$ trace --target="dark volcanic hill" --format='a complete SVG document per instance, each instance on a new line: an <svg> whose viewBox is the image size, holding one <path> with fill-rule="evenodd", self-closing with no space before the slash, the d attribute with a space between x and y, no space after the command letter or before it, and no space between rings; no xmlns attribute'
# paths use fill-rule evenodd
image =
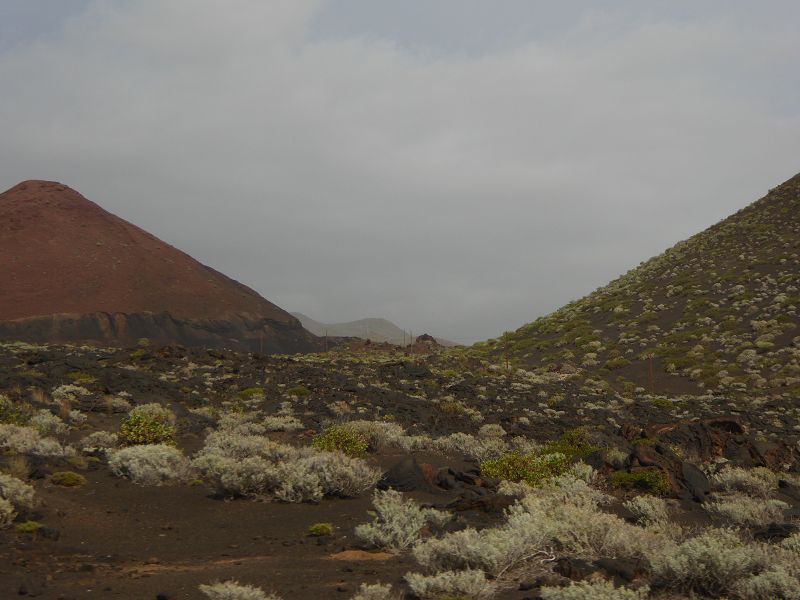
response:
<svg viewBox="0 0 800 600"><path fill-rule="evenodd" d="M83 341L107 344L130 344L143 337L161 343L285 352L305 351L315 348L316 339L303 329L298 320L247 287L206 266L137 227L113 215L66 186L53 182L26 180L0 195L0 339L62 342Z"/></svg>
<svg viewBox="0 0 800 600"><path fill-rule="evenodd" d="M620 391L651 387L650 354L653 365L652 385L658 393L709 391L727 395L753 394L800 398L800 175L796 175L743 210L648 261L597 291L505 336L476 346L500 359L506 354L517 363L552 369L580 370L588 380L609 385Z"/></svg>

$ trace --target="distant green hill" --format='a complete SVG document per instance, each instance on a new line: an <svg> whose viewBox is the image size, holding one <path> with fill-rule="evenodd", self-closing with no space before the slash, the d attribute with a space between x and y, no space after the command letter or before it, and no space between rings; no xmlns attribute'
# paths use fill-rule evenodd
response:
<svg viewBox="0 0 800 600"><path fill-rule="evenodd" d="M410 344L410 332L405 332L391 321L381 318L367 318L348 322L328 324L319 322L302 313L295 312L291 314L297 318L305 329L318 336L328 335L335 337L354 337L364 339L369 339L375 342L387 342L398 345ZM446 340L436 339L442 345L451 346L455 344Z"/></svg>
<svg viewBox="0 0 800 600"><path fill-rule="evenodd" d="M587 378L608 382L618 391L651 385L650 364L653 355L653 383L659 393L711 390L716 393L773 395L800 398L800 175L796 175L743 210L653 258L591 294L497 339L475 345L474 350L502 360L507 356L514 364L561 370L579 370Z"/></svg>

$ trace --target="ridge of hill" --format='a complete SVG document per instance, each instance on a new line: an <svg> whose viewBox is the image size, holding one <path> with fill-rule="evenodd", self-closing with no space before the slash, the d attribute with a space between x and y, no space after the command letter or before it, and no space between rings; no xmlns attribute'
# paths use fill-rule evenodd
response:
<svg viewBox="0 0 800 600"><path fill-rule="evenodd" d="M0 194L0 281L0 338L30 341L86 341L128 344L143 336L163 342L257 350L265 346L268 351L300 351L314 348L314 341L296 319L249 288L204 265L152 235L105 210L63 184L46 181L25 181Z"/></svg>
<svg viewBox="0 0 800 600"><path fill-rule="evenodd" d="M734 395L754 392L791 397L800 397L800 182L800 173L770 191L766 196L702 232L678 244L590 294L497 339L477 344L473 350L521 365L535 365L542 369L577 371L592 384L631 394L637 388L653 389L659 393L708 392Z"/></svg>
<svg viewBox="0 0 800 600"><path fill-rule="evenodd" d="M386 342L396 345L405 345L409 343L411 333L405 331L392 322L384 318L366 318L353 321L337 323L322 323L300 312L290 313L299 320L305 329L318 336L347 337L353 337L381 343ZM433 338L440 344L444 346L455 346L454 342L438 338Z"/></svg>

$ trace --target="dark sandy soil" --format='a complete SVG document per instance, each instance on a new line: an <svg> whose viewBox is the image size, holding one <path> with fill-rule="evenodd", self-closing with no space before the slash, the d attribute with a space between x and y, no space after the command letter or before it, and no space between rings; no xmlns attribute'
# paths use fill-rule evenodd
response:
<svg viewBox="0 0 800 600"><path fill-rule="evenodd" d="M410 356L395 352L343 352L301 357L269 357L178 348L124 350L0 345L0 392L17 404L28 402L35 408L51 406L50 393L60 385L79 381L92 393L73 405L89 417L62 438L75 445L91 431L116 431L125 413L111 411L105 401L123 391L131 394L131 405L158 402L178 415L178 445L189 457L200 448L212 423L189 409L242 403L242 391L259 385L266 395L258 410L271 415L289 398L304 429L293 433L274 432L271 438L306 447L327 422L390 418L411 433L439 437L456 432L475 433L480 425L499 424L511 435L544 441L581 427L600 448L621 450L629 465L653 463L671 477L670 501L678 509L676 521L695 528L712 522L695 497L703 484L686 480L685 465L728 456L731 464L764 465L777 470L795 470L796 414L765 402L755 411L716 397L642 398L630 402L587 391L568 377L506 370L442 350ZM317 504L218 498L204 481L174 486L142 487L112 475L102 458L86 462L28 457L27 473L39 499L33 513L17 519L35 519L45 527L34 535L17 533L13 527L0 532L0 598L31 597L53 599L127 598L140 600L202 598L197 585L231 578L272 591L287 599L351 598L363 582L384 582L404 590L403 575L419 569L410 553L392 554L364 547L354 536L353 527L370 519L370 491L351 499L326 498ZM420 451L412 453L428 482L407 492L416 501L452 511L458 527L498 524L504 506L490 477L479 478L478 461L459 453ZM536 597L540 581L517 581L493 597L511 600ZM366 460L385 471L407 457L399 449L368 453ZM86 485L69 489L51 484L50 473L74 470L87 477ZM597 452L585 459L604 477L618 469ZM619 499L607 510L626 516L620 500L638 494L599 483ZM307 534L310 524L332 522L335 534L317 539ZM798 510L800 497L790 485L777 496ZM449 467L456 478L451 486L438 485ZM0 459L2 469L11 470L15 457L8 453Z"/></svg>

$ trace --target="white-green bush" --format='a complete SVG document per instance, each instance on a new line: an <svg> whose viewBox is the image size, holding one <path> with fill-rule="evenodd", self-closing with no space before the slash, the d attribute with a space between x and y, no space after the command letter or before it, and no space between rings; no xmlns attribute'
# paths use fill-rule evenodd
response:
<svg viewBox="0 0 800 600"><path fill-rule="evenodd" d="M41 435L54 435L58 436L66 434L70 427L58 416L45 409L41 409L34 414L29 421L29 425L38 431Z"/></svg>
<svg viewBox="0 0 800 600"><path fill-rule="evenodd" d="M290 415L278 415L276 416L268 416L263 419L262 424L267 432L275 432L279 431L290 432L298 431L304 428L303 423L295 417Z"/></svg>
<svg viewBox="0 0 800 600"><path fill-rule="evenodd" d="M108 452L110 470L117 476L127 478L139 485L156 486L186 481L190 477L191 471L190 462L179 449L168 445L159 444L133 446Z"/></svg>
<svg viewBox="0 0 800 600"><path fill-rule="evenodd" d="M717 597L730 593L741 580L764 571L771 562L768 553L762 545L745 543L735 531L724 529L709 529L698 536L685 541L678 545L653 554L651 558L651 566L656 584L661 587L683 592L692 592Z"/></svg>
<svg viewBox="0 0 800 600"><path fill-rule="evenodd" d="M553 551L592 557L612 556L620 558L644 559L657 548L672 542L663 528L642 528L630 524L615 515L603 512L598 507L606 498L583 481L564 476L554 480L544 488L533 488L506 511L506 522L499 526L478 531L470 528L423 541L416 545L413 552L418 562L431 572L462 569L478 569L495 574L538 552L549 553Z"/></svg>
<svg viewBox="0 0 800 600"><path fill-rule="evenodd" d="M33 508L35 500L35 493L34 488L20 479L4 473L0 473L0 498L4 499L11 503L17 511L27 511Z"/></svg>
<svg viewBox="0 0 800 600"><path fill-rule="evenodd" d="M705 508L710 512L718 515L738 525L751 526L762 526L782 519L784 511L790 507L787 503L775 499L755 498L739 493L730 493L728 494L715 496L714 500L705 503Z"/></svg>
<svg viewBox="0 0 800 600"><path fill-rule="evenodd" d="M351 600L399 600L400 596L392 593L392 586L388 584L370 584L362 583L358 593Z"/></svg>
<svg viewBox="0 0 800 600"><path fill-rule="evenodd" d="M95 431L84 437L80 443L82 452L87 453L91 453L116 448L119 444L118 434L107 431Z"/></svg>
<svg viewBox="0 0 800 600"><path fill-rule="evenodd" d="M226 412L219 416L218 423L218 428L219 432L227 432L232 434L247 435L263 435L267 430L261 422L263 416L261 412L256 411L254 412Z"/></svg>
<svg viewBox="0 0 800 600"><path fill-rule="evenodd" d="M87 415L81 411L76 409L71 409L68 414L68 419L71 424L76 425L81 425L87 421Z"/></svg>
<svg viewBox="0 0 800 600"><path fill-rule="evenodd" d="M746 469L735 467L727 467L710 477L714 488L729 492L742 492L752 496L767 498L778 488L778 476L770 470L763 467L758 467L751 469Z"/></svg>
<svg viewBox="0 0 800 600"><path fill-rule="evenodd" d="M3 498L0 498L0 530L1 530L9 526L14 520L17 514L11 502Z"/></svg>
<svg viewBox="0 0 800 600"><path fill-rule="evenodd" d="M785 549L795 553L800 554L800 532L792 534L780 542L780 546Z"/></svg>
<svg viewBox="0 0 800 600"><path fill-rule="evenodd" d="M494 436L478 437L462 432L457 432L447 436L433 439L433 448L437 451L446 454L462 454L480 461L495 459L508 452L508 445L503 438Z"/></svg>
<svg viewBox="0 0 800 600"><path fill-rule="evenodd" d="M74 449L68 446L62 446L57 440L50 438L42 438L37 430L31 427L26 427L8 424L0 424L0 451L22 454L30 454L39 456L68 457L75 455Z"/></svg>
<svg viewBox="0 0 800 600"><path fill-rule="evenodd" d="M218 493L230 496L268 496L287 502L319 501L323 496L353 497L373 486L382 474L362 460L349 457L339 452L322 452L309 448L297 448L275 442L263 436L244 434L233 431L217 431L208 435L204 446L193 460L193 464L215 488Z"/></svg>
<svg viewBox="0 0 800 600"><path fill-rule="evenodd" d="M639 523L645 525L660 523L666 523L669 519L666 502L663 498L647 495L637 496L628 501L624 502L624 506L633 513Z"/></svg>
<svg viewBox="0 0 800 600"><path fill-rule="evenodd" d="M432 509L424 509L420 507L412 500L404 498L402 494L394 489L384 490L376 490L373 497L373 504L375 508L375 517L373 522L360 525L355 528L355 536L371 546L397 552L406 549L417 541L423 528L428 524L440 526L452 518L448 513Z"/></svg>
<svg viewBox="0 0 800 600"><path fill-rule="evenodd" d="M198 586L201 592L206 595L209 600L281 600L279 597L272 594L268 594L259 588L253 586L240 584L232 580L230 581Z"/></svg>
<svg viewBox="0 0 800 600"><path fill-rule="evenodd" d="M734 596L743 600L800 600L800 579L798 579L798 570L796 564L793 573L784 565L775 565L763 572L738 582L734 589Z"/></svg>
<svg viewBox="0 0 800 600"><path fill-rule="evenodd" d="M645 600L649 595L649 588L645 586L637 590L633 590L621 587L617 588L610 582L603 581L599 582L575 582L567 587L544 587L539 591L543 600Z"/></svg>
<svg viewBox="0 0 800 600"><path fill-rule="evenodd" d="M79 399L79 398L91 395L90 391L84 387L71 384L66 384L54 388L51 393L53 399L56 403L69 402Z"/></svg>
<svg viewBox="0 0 800 600"><path fill-rule="evenodd" d="M467 570L463 571L445 571L428 576L417 573L407 573L405 578L411 589L416 595L424 599L438 599L445 595L465 597L475 599L489 596L491 588L487 582L484 573L478 570Z"/></svg>

